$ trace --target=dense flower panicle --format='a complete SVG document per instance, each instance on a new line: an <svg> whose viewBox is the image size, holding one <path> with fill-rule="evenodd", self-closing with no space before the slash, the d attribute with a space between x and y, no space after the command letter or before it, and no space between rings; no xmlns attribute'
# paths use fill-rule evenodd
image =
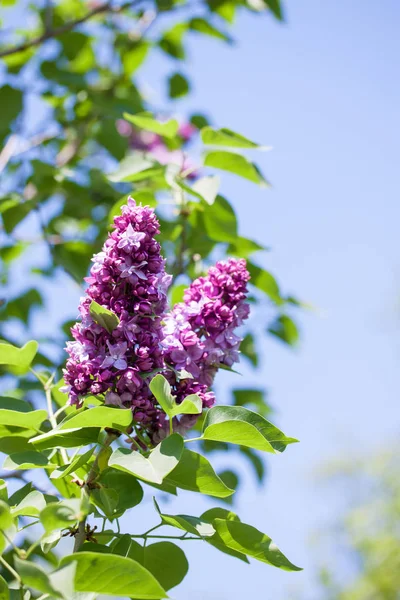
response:
<svg viewBox="0 0 400 600"><path fill-rule="evenodd" d="M164 363L161 342L163 334L162 323L167 303L167 290L172 279L164 270L165 262L160 253L160 245L153 237L159 233L159 225L153 210L148 207L137 206L133 199L129 197L127 205L122 207L122 214L114 218L114 230L108 237L101 252L94 256L90 276L86 279L89 285L79 307L81 319L71 330L75 341L67 343L68 359L64 373L70 403L79 405L83 396L90 394L105 394L106 403L128 406L134 408L135 420L144 424L157 421L163 415L154 403L148 387L149 376L155 371L162 370ZM101 326L95 323L90 314L90 305L93 300L115 313L120 319L118 326L110 333Z"/></svg>
<svg viewBox="0 0 400 600"><path fill-rule="evenodd" d="M193 380L186 380L189 386L199 386L196 392L202 399L204 407L212 406L215 396L207 389L211 386L218 368L222 365L230 367L239 360L239 346L242 339L234 332L249 315L249 307L246 301L247 289L246 285L250 278L244 259L228 259L217 263L209 269L208 274L195 280L184 293L184 301L176 305L165 319L163 346L165 350L165 361L177 370L186 370L193 376Z"/></svg>
<svg viewBox="0 0 400 600"><path fill-rule="evenodd" d="M203 408L210 408L215 402L215 395L210 389L216 372L221 365L229 367L239 359L240 340L235 331L248 316L249 308L245 301L249 276L244 260L231 259L219 262L208 270L208 274L195 280L185 292L183 301L167 313L167 292L172 277L165 272L165 262L160 253L160 246L154 237L160 230L153 209L137 205L131 197L114 220L114 230L109 235L101 252L94 256L86 293L81 300L79 308L81 319L71 330L74 341L68 342L66 349L69 355L64 375L70 403L79 406L86 395L102 395L106 404L128 407L133 410L135 422L147 433L152 443L156 443L167 434L169 427L164 413L151 393L149 383L155 373L162 372L171 384L172 391L178 404L191 394L197 394L201 399ZM119 324L111 333L93 320L89 309L93 300L118 316ZM199 415L183 415L174 419L173 428L183 434L194 425Z"/></svg>

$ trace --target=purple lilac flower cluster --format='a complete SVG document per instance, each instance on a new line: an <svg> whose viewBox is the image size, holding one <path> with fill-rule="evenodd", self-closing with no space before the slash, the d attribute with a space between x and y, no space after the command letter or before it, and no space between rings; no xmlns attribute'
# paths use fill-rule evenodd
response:
<svg viewBox="0 0 400 600"><path fill-rule="evenodd" d="M67 343L68 358L64 375L70 403L80 405L82 397L89 394L105 394L106 403L128 406L134 409L136 422L145 424L162 419L162 414L153 403L146 379L152 372L163 369L164 363L161 342L163 334L162 321L167 303L167 291L172 278L164 272L165 262L160 253L160 245L153 237L159 233L159 225L153 210L148 207L137 206L133 199L129 197L127 205L122 207L122 214L114 218L114 230L109 235L101 252L94 256L90 276L86 279L89 284L85 297L81 299L79 308L81 319L71 330L75 341ZM117 327L110 333L94 321L89 311L92 300L115 313L120 321Z"/></svg>
<svg viewBox="0 0 400 600"><path fill-rule="evenodd" d="M165 262L160 253L160 245L153 237L159 233L159 225L152 209L138 205L129 197L127 205L122 207L122 215L114 218L114 230L108 237L101 252L93 257L93 264L87 281L89 285L79 307L81 319L71 330L74 341L66 343L69 356L64 375L70 403L79 406L86 395L105 395L105 403L128 407L133 410L135 420L155 443L165 436L168 428L165 415L150 392L149 383L154 373L161 372L168 378L178 404L189 394L199 394L205 409L215 404L215 397L210 388L218 368L223 365L230 367L239 359L239 347L241 340L234 332L249 315L249 307L246 302L247 284L250 277L243 259L221 261L209 269L207 276L196 279L185 292L183 301L167 312L167 290L172 279L165 271ZM119 316L119 325L111 332L94 321L89 310L92 300ZM174 429L183 433L195 423L197 415L184 415L179 419L174 419Z"/></svg>
<svg viewBox="0 0 400 600"><path fill-rule="evenodd" d="M196 279L184 293L184 301L176 305L165 319L163 344L166 364L172 365L176 371L187 370L194 378L176 382L174 388L179 400L190 393L197 393L201 398L205 408L212 406L215 401L214 393L209 390L219 366L230 367L239 360L239 349L241 338L234 332L249 315L249 306L246 302L247 284L250 278L244 259L228 259L217 263L209 269L207 276ZM196 418L183 416L180 421L183 426L187 420L192 425Z"/></svg>

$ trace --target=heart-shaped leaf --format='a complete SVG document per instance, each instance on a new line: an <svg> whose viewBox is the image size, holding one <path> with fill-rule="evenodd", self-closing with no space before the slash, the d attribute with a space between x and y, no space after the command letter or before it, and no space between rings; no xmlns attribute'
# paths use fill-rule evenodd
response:
<svg viewBox="0 0 400 600"><path fill-rule="evenodd" d="M197 394L193 394L189 395L179 404L176 403L175 397L172 393L170 384L163 375L157 374L151 381L149 386L151 391L166 414L171 418L180 414L199 414L202 410L202 402L200 398Z"/></svg>
<svg viewBox="0 0 400 600"><path fill-rule="evenodd" d="M109 466L132 474L142 480L157 484L161 484L163 480L178 464L183 451L183 438L178 434L173 434L162 441L150 454L149 458L146 458L138 452L122 448L115 450L109 460Z"/></svg>

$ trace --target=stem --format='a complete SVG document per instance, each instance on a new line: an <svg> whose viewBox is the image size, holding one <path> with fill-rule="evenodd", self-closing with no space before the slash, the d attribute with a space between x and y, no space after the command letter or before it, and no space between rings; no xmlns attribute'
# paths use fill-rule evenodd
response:
<svg viewBox="0 0 400 600"><path fill-rule="evenodd" d="M200 436L198 437L186 439L184 439L184 443L194 442L197 441L201 441L203 440L203 436Z"/></svg>
<svg viewBox="0 0 400 600"><path fill-rule="evenodd" d="M32 47L38 46L47 40L57 37L72 30L79 25L87 21L97 15L108 12L114 13L118 13L130 7L135 2L128 2L120 6L112 7L110 0L99 5L85 14L84 16L76 20L70 21L59 27L54 29L48 29L41 35L35 38L26 41L16 46L0 51L0 57L8 56L14 54L22 52Z"/></svg>
<svg viewBox="0 0 400 600"><path fill-rule="evenodd" d="M144 537L147 537L150 533L163 526L163 523L161 523L153 527L143 534Z"/></svg>
<svg viewBox="0 0 400 600"><path fill-rule="evenodd" d="M169 434L172 435L173 433L173 422L172 417L170 417L169 422Z"/></svg>
<svg viewBox="0 0 400 600"><path fill-rule="evenodd" d="M49 383L46 383L44 387L46 397L47 405L47 409L50 422L53 430L57 427L57 421L53 410L52 401L51 391ZM69 461L69 459L65 448L60 448L59 450L60 454L63 464L67 464Z"/></svg>
<svg viewBox="0 0 400 600"><path fill-rule="evenodd" d="M98 474L98 463L100 454L104 449L109 447L116 438L118 436L114 433L107 432L107 437L97 455L91 469L83 486L82 487L82 494L81 499L84 500L86 499L89 500L91 491L91 485L96 478ZM73 552L77 552L84 542L86 538L86 517L79 524L78 528L78 532L75 538L75 540Z"/></svg>
<svg viewBox="0 0 400 600"><path fill-rule="evenodd" d="M6 560L0 555L0 562L13 576L19 583L21 586L22 584L22 580L20 576Z"/></svg>

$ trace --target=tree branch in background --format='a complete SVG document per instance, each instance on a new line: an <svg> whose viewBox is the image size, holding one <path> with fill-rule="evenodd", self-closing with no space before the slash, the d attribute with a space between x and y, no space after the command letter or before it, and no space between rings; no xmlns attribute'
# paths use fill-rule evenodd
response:
<svg viewBox="0 0 400 600"><path fill-rule="evenodd" d="M135 1L128 2L122 5L113 7L111 2L108 1L99 5L80 18L66 23L58 28L52 29L47 29L42 35L7 49L0 51L0 58L22 52L32 47L38 46L47 40L54 38L72 30L79 25L100 14L108 12L115 13L119 13L133 5Z"/></svg>

